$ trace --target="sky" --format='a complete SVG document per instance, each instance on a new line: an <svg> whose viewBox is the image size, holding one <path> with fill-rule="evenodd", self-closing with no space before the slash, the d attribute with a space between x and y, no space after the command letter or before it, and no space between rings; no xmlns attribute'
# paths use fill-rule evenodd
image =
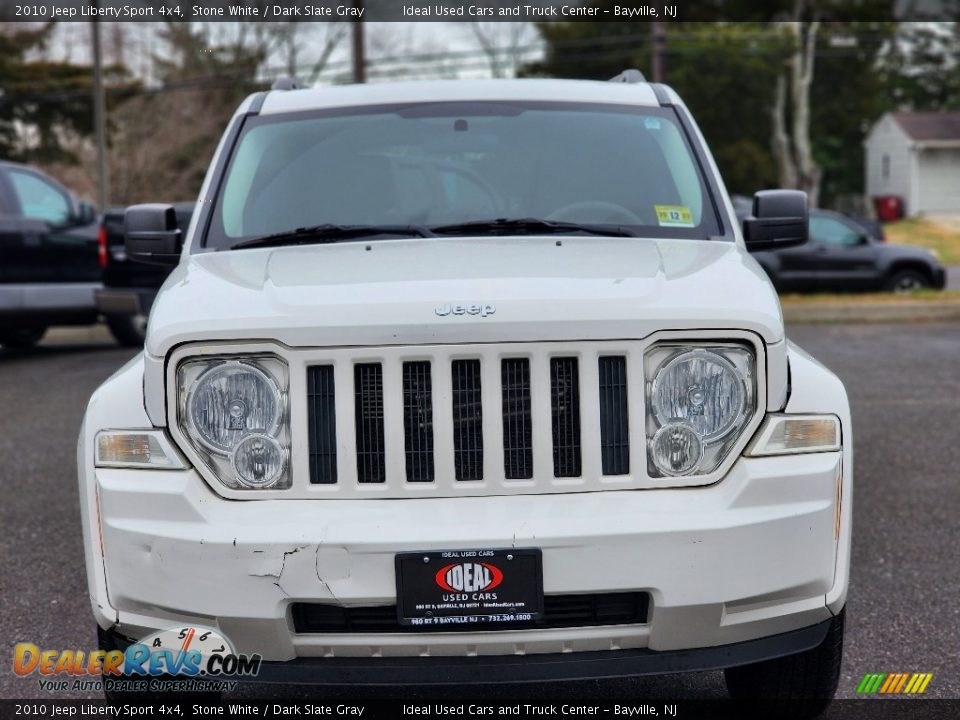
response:
<svg viewBox="0 0 960 720"><path fill-rule="evenodd" d="M542 49L537 32L530 23L395 22L391 23L365 23L368 64L371 81L390 79L391 75L401 72L407 77L419 74L424 77L488 77L495 73L476 36L479 32L492 45L501 49L503 59L498 70L510 75L517 61L528 61L540 56ZM154 23L131 23L101 22L100 26L105 62L120 60L138 77L150 83L153 79L151 56L165 52ZM88 65L91 55L91 24L87 22L60 22L49 53L54 57ZM302 23L298 64L310 68L322 50L328 23ZM321 83L349 81L350 68L349 37L348 32L330 56L327 71L318 78ZM276 51L264 65L263 73L267 80L285 73L286 59ZM232 38L239 30L240 23L206 23L213 37ZM512 48L524 48L519 56L507 52Z"/></svg>

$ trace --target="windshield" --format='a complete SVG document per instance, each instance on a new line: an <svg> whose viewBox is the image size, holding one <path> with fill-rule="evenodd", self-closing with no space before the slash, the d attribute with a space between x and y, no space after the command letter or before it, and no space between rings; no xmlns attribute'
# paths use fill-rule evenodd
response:
<svg viewBox="0 0 960 720"><path fill-rule="evenodd" d="M447 229L460 224L500 220L546 220L574 224L616 227L637 236L703 239L719 233L719 225L697 162L672 110L663 108L555 103L460 102L419 104L252 117L246 122L220 187L205 244L222 249L253 239L321 225L404 226ZM481 226L470 234L485 234Z"/></svg>

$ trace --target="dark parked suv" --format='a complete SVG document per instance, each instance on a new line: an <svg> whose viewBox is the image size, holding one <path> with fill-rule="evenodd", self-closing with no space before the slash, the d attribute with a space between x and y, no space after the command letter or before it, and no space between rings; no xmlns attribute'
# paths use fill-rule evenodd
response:
<svg viewBox="0 0 960 720"><path fill-rule="evenodd" d="M95 290L100 287L100 270L97 260L97 225L94 207L45 174L28 166L9 162L0 162L0 344L9 348L29 347L39 341L49 325L93 324L98 321L98 312L94 299Z"/></svg>
<svg viewBox="0 0 960 720"><path fill-rule="evenodd" d="M810 210L809 243L787 248L754 252L753 256L765 270L780 292L853 291L882 291L903 292L924 288L944 289L946 277L945 269L932 252L921 248L887 243L875 237L866 226L843 214L824 210ZM750 212L738 203L737 210L743 219Z"/></svg>

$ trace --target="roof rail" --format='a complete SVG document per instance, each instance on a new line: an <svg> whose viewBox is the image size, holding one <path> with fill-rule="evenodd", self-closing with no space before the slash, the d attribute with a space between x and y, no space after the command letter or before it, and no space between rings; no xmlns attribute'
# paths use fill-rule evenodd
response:
<svg viewBox="0 0 960 720"><path fill-rule="evenodd" d="M291 90L302 89L306 86L301 85L295 78L287 76L281 76L276 79L271 86L271 90Z"/></svg>
<svg viewBox="0 0 960 720"><path fill-rule="evenodd" d="M634 68L626 69L609 80L611 82L627 83L631 84L647 82L642 72Z"/></svg>

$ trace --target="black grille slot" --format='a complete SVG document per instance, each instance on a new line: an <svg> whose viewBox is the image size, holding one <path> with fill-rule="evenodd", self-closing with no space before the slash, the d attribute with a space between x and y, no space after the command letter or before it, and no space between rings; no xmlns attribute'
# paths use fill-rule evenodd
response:
<svg viewBox="0 0 960 720"><path fill-rule="evenodd" d="M382 369L379 363L357 364L354 368L357 471L359 483L385 483L384 417L383 408L383 392Z"/></svg>
<svg viewBox="0 0 960 720"><path fill-rule="evenodd" d="M604 475L625 475L629 473L629 436L626 364L624 356L599 357L598 373L599 380L600 420L602 471Z"/></svg>
<svg viewBox="0 0 960 720"><path fill-rule="evenodd" d="M407 482L432 482L434 478L432 399L431 366L429 362L403 362L403 402L406 472Z"/></svg>
<svg viewBox="0 0 960 720"><path fill-rule="evenodd" d="M309 445L310 469L310 482L314 484L333 484L337 482L337 456L334 370L333 366L316 366L308 368Z"/></svg>
<svg viewBox="0 0 960 720"><path fill-rule="evenodd" d="M483 445L482 422L481 377L481 365L479 360L471 359L452 361L452 407L455 477L459 481L483 480Z"/></svg>
<svg viewBox="0 0 960 720"><path fill-rule="evenodd" d="M531 402L530 389L530 369L529 360L525 358L502 359L501 366L502 386L504 465L505 477L509 479L530 479L533 475Z"/></svg>
<svg viewBox="0 0 960 720"><path fill-rule="evenodd" d="M550 363L551 381L551 409L553 440L554 477L579 477L581 473L581 464L579 390L578 359L574 357L552 358Z"/></svg>
<svg viewBox="0 0 960 720"><path fill-rule="evenodd" d="M475 630L491 631L530 628L539 629L627 624L643 624L648 621L649 595L643 592L625 592L573 595L548 595L544 597L544 613L540 621L505 623L456 624L456 632ZM314 603L294 603L292 609L295 632L305 634L348 633L398 633L450 631L449 626L405 626L398 623L396 605L369 607L344 607Z"/></svg>

